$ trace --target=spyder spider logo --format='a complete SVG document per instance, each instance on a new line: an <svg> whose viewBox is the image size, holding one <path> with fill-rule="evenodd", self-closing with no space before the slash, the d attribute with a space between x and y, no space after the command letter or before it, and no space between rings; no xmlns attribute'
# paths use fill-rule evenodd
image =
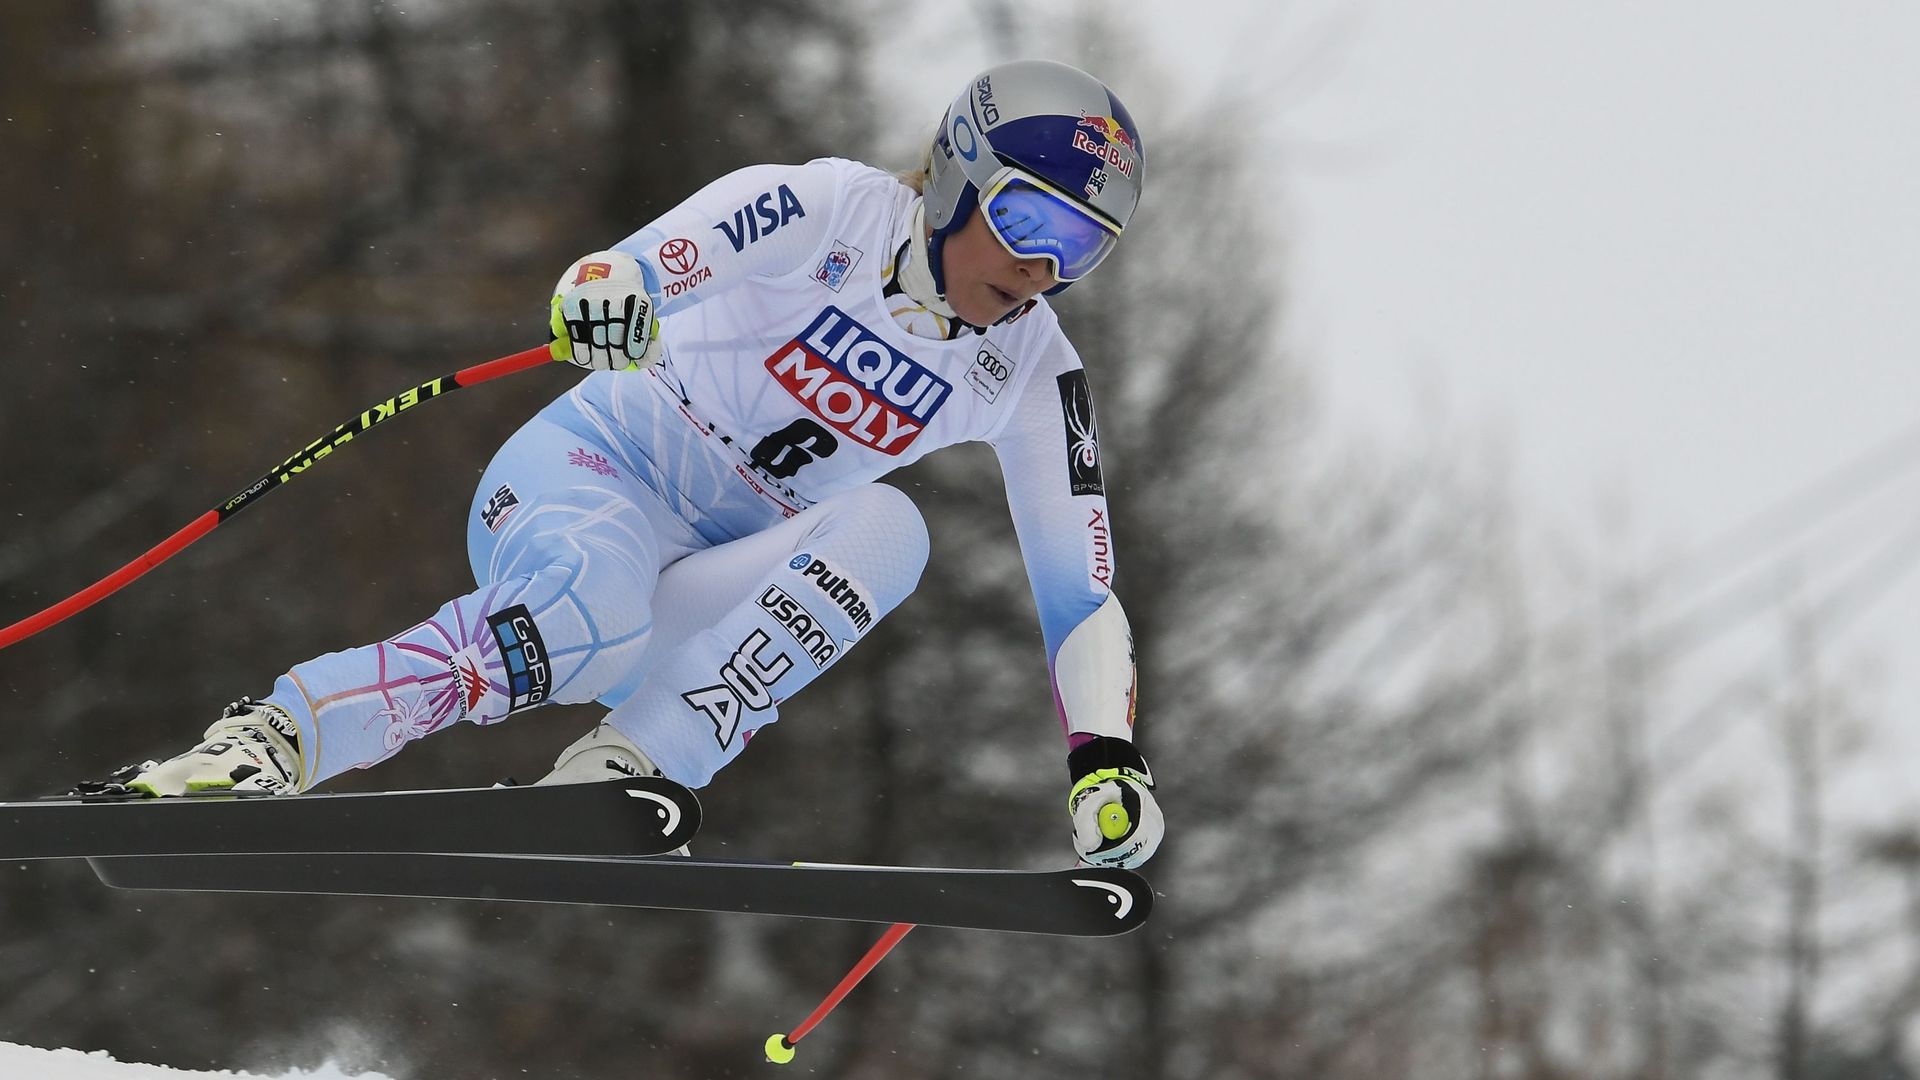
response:
<svg viewBox="0 0 1920 1080"><path fill-rule="evenodd" d="M1091 417L1071 413L1066 417L1069 436L1069 452L1082 470L1097 470L1099 463L1097 436Z"/></svg>
<svg viewBox="0 0 1920 1080"><path fill-rule="evenodd" d="M1104 486L1100 468L1097 429L1090 392L1083 369L1077 369L1058 376L1068 455L1068 471L1071 493L1076 496L1085 495L1104 496Z"/></svg>

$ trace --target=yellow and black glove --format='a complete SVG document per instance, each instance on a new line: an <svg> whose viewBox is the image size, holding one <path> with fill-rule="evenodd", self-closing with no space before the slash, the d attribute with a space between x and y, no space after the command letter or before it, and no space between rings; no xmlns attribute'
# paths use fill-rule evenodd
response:
<svg viewBox="0 0 1920 1080"><path fill-rule="evenodd" d="M1136 868L1152 857L1164 837L1165 822L1154 796L1154 779L1143 757L1129 740L1111 737L1095 737L1069 754L1069 774L1074 778L1067 806L1073 826L1074 845L1081 861L1089 865Z"/></svg>

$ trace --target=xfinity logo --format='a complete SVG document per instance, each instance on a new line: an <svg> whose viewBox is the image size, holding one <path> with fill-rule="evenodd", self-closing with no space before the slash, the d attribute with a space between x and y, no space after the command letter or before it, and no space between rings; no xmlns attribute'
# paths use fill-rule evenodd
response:
<svg viewBox="0 0 1920 1080"><path fill-rule="evenodd" d="M1103 590L1111 591L1114 570L1110 532L1103 507L1095 506L1091 512L1091 517L1086 526L1088 562L1092 581Z"/></svg>

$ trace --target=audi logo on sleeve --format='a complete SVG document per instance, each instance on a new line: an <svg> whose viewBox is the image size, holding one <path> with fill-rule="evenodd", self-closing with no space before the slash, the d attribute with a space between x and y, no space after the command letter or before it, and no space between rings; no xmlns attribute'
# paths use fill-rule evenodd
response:
<svg viewBox="0 0 1920 1080"><path fill-rule="evenodd" d="M862 445L890 456L905 452L952 392L952 385L892 346L836 307L827 306L802 333L766 359L765 366L783 388L829 426Z"/></svg>

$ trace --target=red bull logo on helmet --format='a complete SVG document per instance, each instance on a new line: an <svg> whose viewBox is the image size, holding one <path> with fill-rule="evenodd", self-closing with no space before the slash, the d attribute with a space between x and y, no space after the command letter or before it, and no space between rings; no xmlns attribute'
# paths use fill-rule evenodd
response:
<svg viewBox="0 0 1920 1080"><path fill-rule="evenodd" d="M1072 144L1075 149L1091 154L1123 175L1132 179L1138 154L1137 140L1112 116L1083 115L1074 132ZM1097 139L1086 134L1090 130L1095 133Z"/></svg>
<svg viewBox="0 0 1920 1080"><path fill-rule="evenodd" d="M889 455L899 455L913 442L952 392L951 385L883 340L836 307L827 306L801 334L766 359L766 368L783 388L831 427L867 447Z"/></svg>

